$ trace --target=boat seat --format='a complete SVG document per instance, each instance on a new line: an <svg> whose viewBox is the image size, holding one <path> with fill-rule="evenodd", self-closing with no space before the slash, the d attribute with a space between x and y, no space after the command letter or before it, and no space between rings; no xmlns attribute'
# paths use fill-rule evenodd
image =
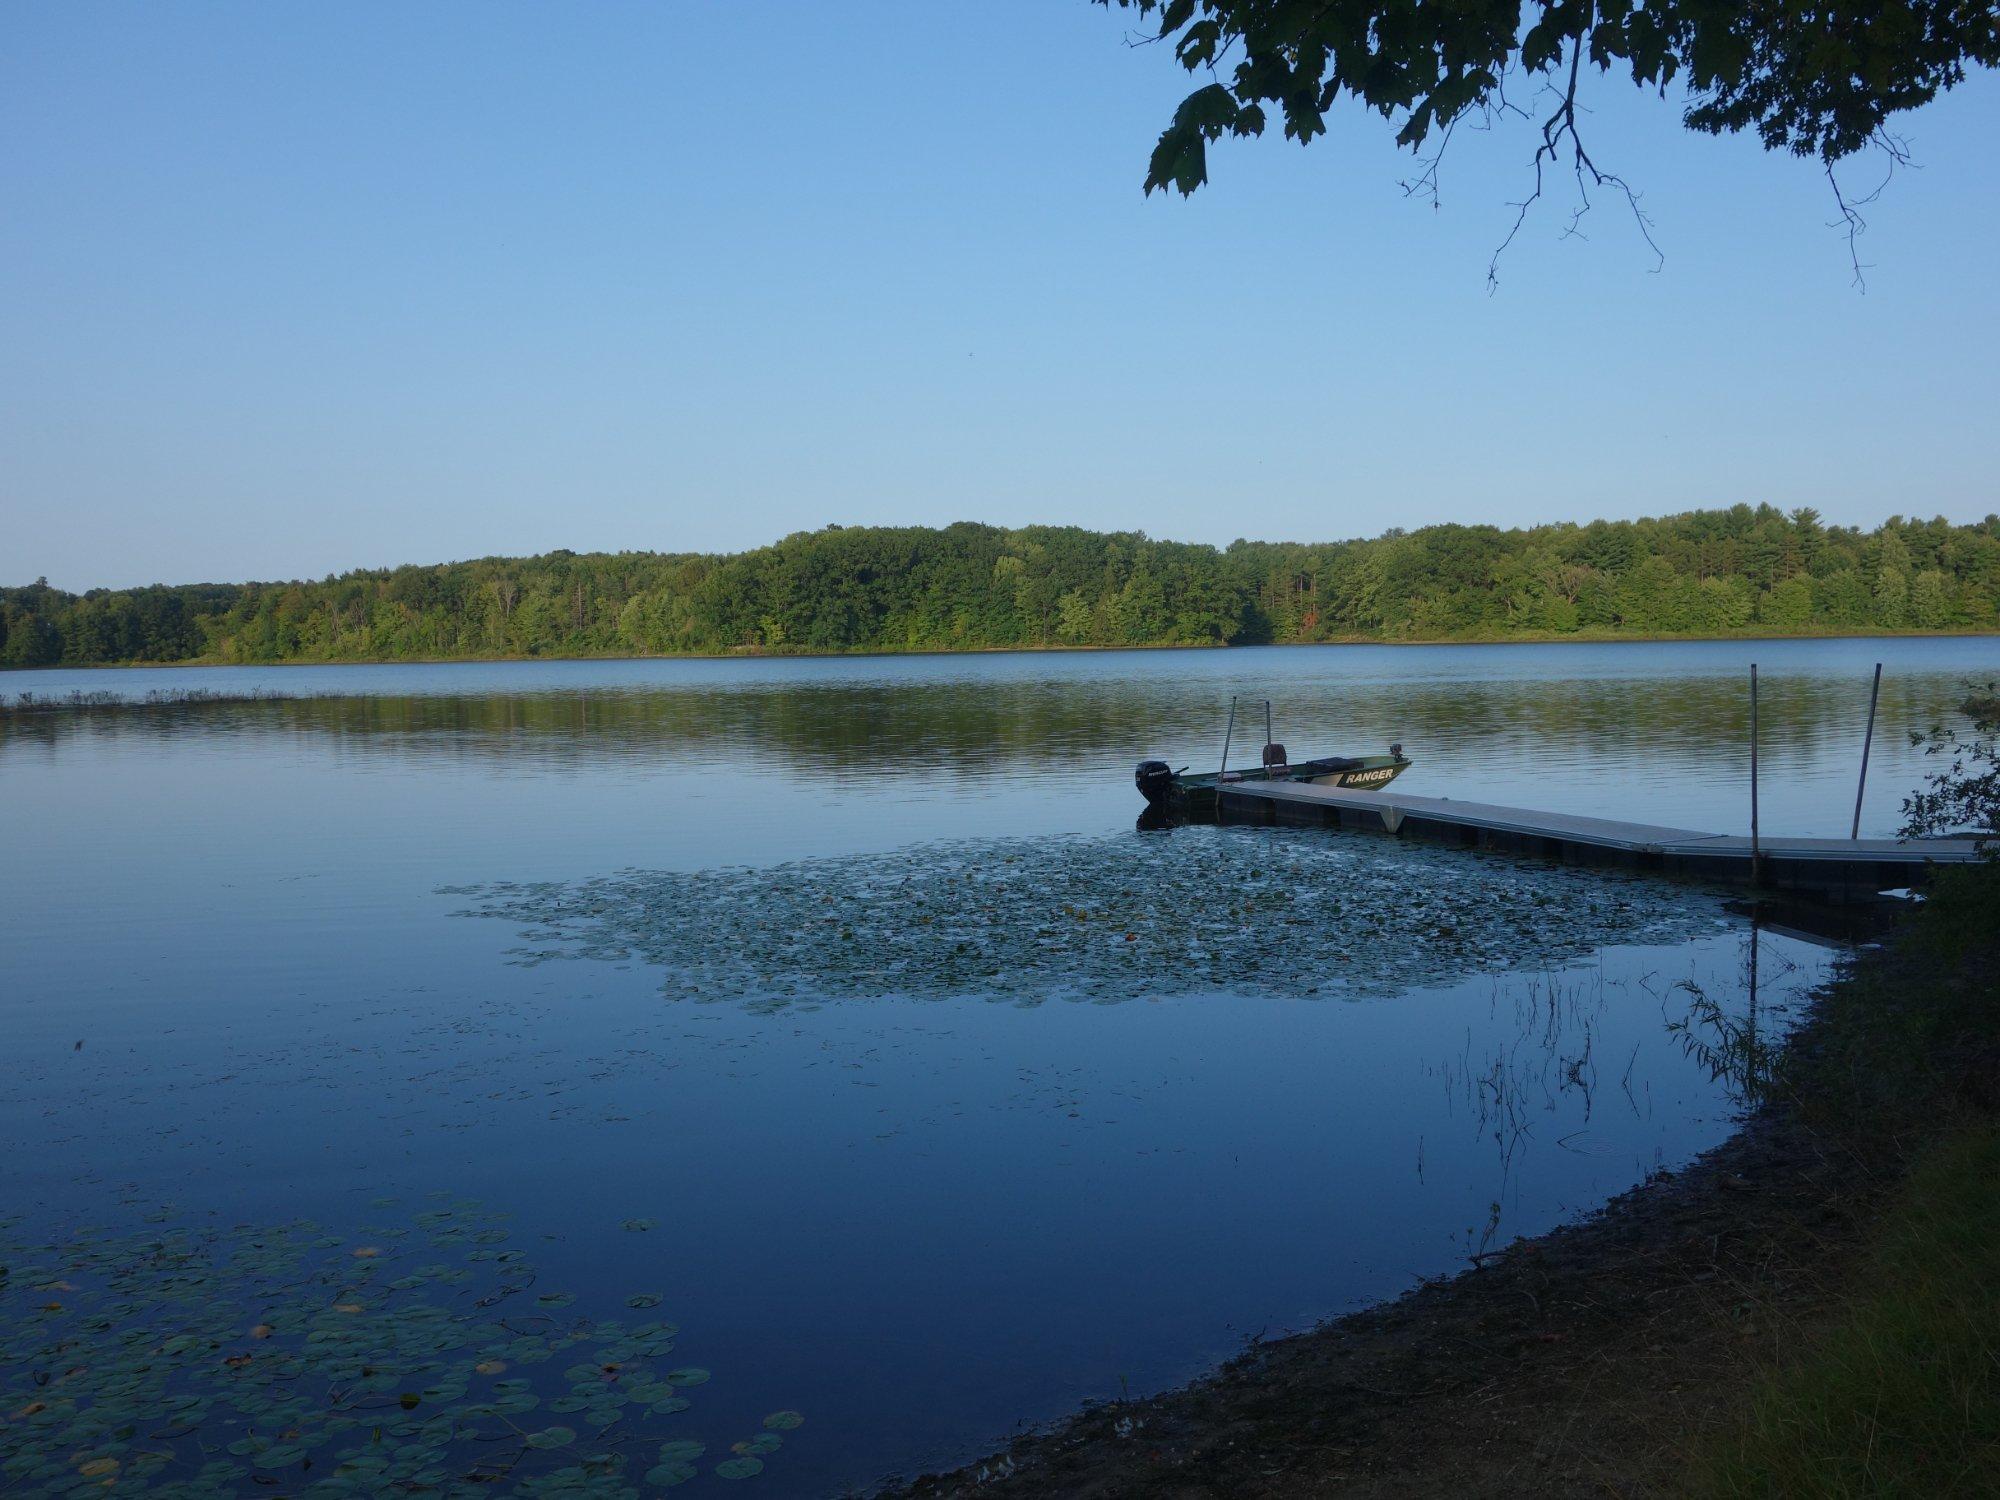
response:
<svg viewBox="0 0 2000 1500"><path fill-rule="evenodd" d="M1307 762L1293 769L1313 775L1334 774L1359 769L1363 763L1360 759L1350 757L1328 756Z"/></svg>
<svg viewBox="0 0 2000 1500"><path fill-rule="evenodd" d="M1271 743L1264 746L1262 754L1262 763L1267 775L1274 775L1289 770L1285 746L1280 743Z"/></svg>

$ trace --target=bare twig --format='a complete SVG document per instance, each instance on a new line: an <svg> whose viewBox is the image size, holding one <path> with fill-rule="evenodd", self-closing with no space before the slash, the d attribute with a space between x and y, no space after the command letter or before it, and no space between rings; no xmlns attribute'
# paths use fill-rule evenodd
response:
<svg viewBox="0 0 2000 1500"><path fill-rule="evenodd" d="M1859 197L1849 198L1840 185L1833 162L1827 161L1825 171L1836 202L1838 217L1828 227L1844 231L1853 274L1851 285L1864 295L1867 289L1865 271L1869 268L1858 260L1858 238L1868 229L1867 221L1859 210L1877 201L1888 186L1898 168L1912 165L1908 142L1879 129L1872 139L1875 146L1885 157L1887 165L1883 178L1873 190Z"/></svg>
<svg viewBox="0 0 2000 1500"><path fill-rule="evenodd" d="M1488 291L1498 289L1498 262L1520 232L1533 205L1543 196L1546 167L1559 161L1566 141L1581 202L1561 237L1581 237L1580 222L1591 209L1590 187L1613 188L1623 194L1640 234L1656 257L1655 273L1664 267L1664 253L1653 236L1651 222L1641 208L1639 195L1623 177L1599 168L1584 145L1578 127L1578 90L1585 40L1595 11L1585 14L1581 28L1572 40L1569 74L1552 112L1542 121L1542 141L1533 158L1534 188L1527 198L1515 204L1518 216L1489 261Z"/></svg>

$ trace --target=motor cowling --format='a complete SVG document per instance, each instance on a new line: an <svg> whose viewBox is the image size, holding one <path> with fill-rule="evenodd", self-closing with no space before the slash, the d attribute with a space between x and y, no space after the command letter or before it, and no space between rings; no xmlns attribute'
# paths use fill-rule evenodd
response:
<svg viewBox="0 0 2000 1500"><path fill-rule="evenodd" d="M1166 762L1158 760L1147 760L1138 763L1135 773L1135 783L1139 791L1148 803L1155 806L1164 806L1169 798L1174 772Z"/></svg>

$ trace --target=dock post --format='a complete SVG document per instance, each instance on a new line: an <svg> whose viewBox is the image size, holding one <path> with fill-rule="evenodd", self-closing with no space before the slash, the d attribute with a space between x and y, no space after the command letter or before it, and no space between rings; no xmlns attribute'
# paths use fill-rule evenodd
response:
<svg viewBox="0 0 2000 1500"><path fill-rule="evenodd" d="M1874 669L1869 712L1851 833L1851 840L1858 841L1858 832L1876 712L1882 668L1882 664L1878 662Z"/></svg>
<svg viewBox="0 0 2000 1500"><path fill-rule="evenodd" d="M1750 781L1751 803L1751 839L1752 847L1751 874L1753 887L1763 885L1758 810L1758 666L1753 662L1750 668Z"/></svg>
<svg viewBox="0 0 2000 1500"><path fill-rule="evenodd" d="M1227 769L1227 759L1233 734L1233 726L1236 709L1236 697L1232 695L1220 768L1218 774L1218 782Z"/></svg>

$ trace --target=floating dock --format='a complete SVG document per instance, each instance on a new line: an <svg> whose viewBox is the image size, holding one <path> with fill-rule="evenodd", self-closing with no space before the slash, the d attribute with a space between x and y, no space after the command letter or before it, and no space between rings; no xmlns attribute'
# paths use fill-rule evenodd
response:
<svg viewBox="0 0 2000 1500"><path fill-rule="evenodd" d="M1761 838L1754 856L1750 837L1746 837L1383 791L1347 790L1308 783L1244 779L1219 786L1220 808L1225 817L1271 822L1330 824L1440 842L1544 855L1567 863L1615 865L1716 881L1852 896L1922 884L1933 865L1969 863L1979 858L1979 842L1973 838L1887 839Z"/></svg>

